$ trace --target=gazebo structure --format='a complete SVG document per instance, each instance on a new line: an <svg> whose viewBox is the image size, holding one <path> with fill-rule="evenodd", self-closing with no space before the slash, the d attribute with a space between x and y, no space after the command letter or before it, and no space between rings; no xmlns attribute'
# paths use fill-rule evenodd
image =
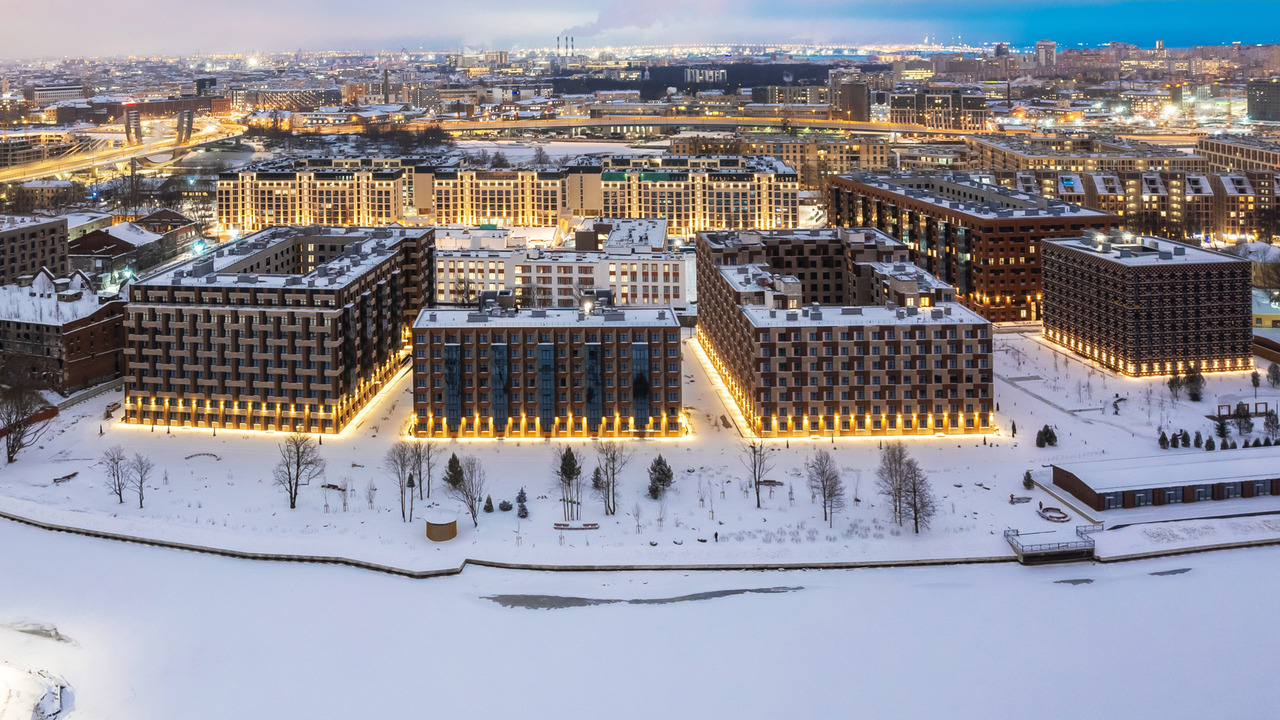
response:
<svg viewBox="0 0 1280 720"><path fill-rule="evenodd" d="M446 508L436 508L425 513L426 537L433 542L445 542L455 538L457 534L457 512Z"/></svg>

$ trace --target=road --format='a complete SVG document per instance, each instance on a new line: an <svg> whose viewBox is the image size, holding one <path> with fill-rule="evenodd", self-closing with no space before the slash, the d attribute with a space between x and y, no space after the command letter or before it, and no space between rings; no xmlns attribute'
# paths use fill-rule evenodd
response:
<svg viewBox="0 0 1280 720"><path fill-rule="evenodd" d="M129 160L172 150L179 146L173 136L153 136L145 138L143 145L96 151L88 154L63 156L36 163L29 163L0 169L0 182L24 182L56 175L62 176L96 167L129 161ZM237 125L208 125L205 132L196 135L181 147L190 148L241 135L244 129ZM208 128L216 128L211 133Z"/></svg>

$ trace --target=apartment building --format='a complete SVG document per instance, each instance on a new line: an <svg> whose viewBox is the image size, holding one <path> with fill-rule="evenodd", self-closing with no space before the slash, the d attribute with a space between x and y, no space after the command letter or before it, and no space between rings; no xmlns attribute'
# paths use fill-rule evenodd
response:
<svg viewBox="0 0 1280 720"><path fill-rule="evenodd" d="M1179 239L1212 240L1229 244L1239 241L1258 238L1269 239L1280 234L1280 218L1275 211L1277 179L1275 171L1252 171L1197 173L1174 172L1105 172L1083 173L1050 170L1015 172L977 173L973 175L1005 187L1077 204L1120 216L1122 228L1134 233Z"/></svg>
<svg viewBox="0 0 1280 720"><path fill-rule="evenodd" d="M509 295L479 310L424 309L413 324L415 434L420 437L627 437L683 435L680 327L671 308L611 307L604 303L582 308L516 309Z"/></svg>
<svg viewBox="0 0 1280 720"><path fill-rule="evenodd" d="M1204 372L1252 369L1250 263L1243 259L1166 240L1114 230L1109 233L1090 233L1077 238L1051 238L1043 240L1044 334L1047 339L1116 372L1131 376L1165 375L1197 367Z"/></svg>
<svg viewBox="0 0 1280 720"><path fill-rule="evenodd" d="M808 134L801 136L756 133L690 132L673 136L671 140L671 153L679 155L749 155L774 157L797 171L801 186L810 189L821 188L827 175L861 171L886 169L890 168L891 147L886 138L879 137Z"/></svg>
<svg viewBox="0 0 1280 720"><path fill-rule="evenodd" d="M415 214L413 221L442 225L547 226L567 225L574 217L665 218L671 234L682 236L710 228L795 227L798 215L799 179L793 169L774 157L740 156L667 156L584 156L557 170L519 168L506 170L466 168L455 158L348 159L302 162L285 167L255 168L221 174L218 183L217 219L221 231L249 232L275 225L396 224Z"/></svg>
<svg viewBox="0 0 1280 720"><path fill-rule="evenodd" d="M973 171L1031 171L1046 170L1080 172L1119 171L1158 172L1169 171L1204 173L1210 162L1201 154L1189 155L1177 150L1132 140L1100 135L1065 134L981 135L966 136L963 140L968 151L966 169Z"/></svg>
<svg viewBox="0 0 1280 720"><path fill-rule="evenodd" d="M865 174L833 177L828 182L828 217L833 226L873 227L901 240L910 250L910 261L954 287L956 301L994 322L1032 321L1040 318L1041 302L1039 242L1048 237L1076 237L1087 231L1113 229L1119 222L1118 216L982 182L968 175L932 175L898 174L883 176Z"/></svg>
<svg viewBox="0 0 1280 720"><path fill-rule="evenodd" d="M709 232L698 235L699 340L750 432L761 437L989 433L994 427L990 322L947 299L948 285L894 258L906 254L902 244L872 229L780 232ZM827 267L827 259L839 259L831 267L841 266L847 281L840 292L813 283L811 267ZM910 301L905 307L888 298L892 296ZM861 297L878 304L858 304Z"/></svg>
<svg viewBox="0 0 1280 720"><path fill-rule="evenodd" d="M268 227L317 225L334 226L372 226L396 223L404 219L405 181L406 171L401 168L337 168L325 169L301 167L287 170L245 170L222 173L217 182L216 218L219 230L224 233L252 233Z"/></svg>
<svg viewBox="0 0 1280 720"><path fill-rule="evenodd" d="M220 246L212 253L137 279L129 288L127 319L125 422L141 424L333 433L340 432L400 368L408 338L408 326L420 306L420 299L434 297L431 277L433 232L428 228L272 228Z"/></svg>
<svg viewBox="0 0 1280 720"><path fill-rule="evenodd" d="M47 268L58 278L68 273L67 247L67 222L65 218L46 218L23 216L0 216L0 285L16 284L22 276L33 275L43 268Z"/></svg>
<svg viewBox="0 0 1280 720"><path fill-rule="evenodd" d="M60 279L43 267L33 275L25 276L17 283L0 285L0 354L5 365L27 372L42 386L63 393L69 393L119 376L123 372L124 322L124 300L116 295L98 295L94 281L83 273L75 272Z"/></svg>
<svg viewBox="0 0 1280 720"><path fill-rule="evenodd" d="M485 247L480 236L473 238L475 247L436 250L436 294L438 304L475 305L483 291L510 290L520 307L578 307L582 296L602 289L611 291L614 301L621 305L658 305L684 307L690 299L692 255L669 250L665 220L644 219L596 218L582 220L561 243L535 247L513 246L495 240Z"/></svg>
<svg viewBox="0 0 1280 720"><path fill-rule="evenodd" d="M668 156L617 156L582 160L566 167L567 203L572 215L581 217L662 218L667 220L671 234L685 236L708 229L795 228L798 216L799 180L794 170L776 158L763 156Z"/></svg>
<svg viewBox="0 0 1280 720"><path fill-rule="evenodd" d="M943 88L928 87L901 92L892 92L889 97L889 122L896 124L919 125L936 129L967 131L983 131L991 128L992 114L988 108L985 96L978 92L955 88Z"/></svg>

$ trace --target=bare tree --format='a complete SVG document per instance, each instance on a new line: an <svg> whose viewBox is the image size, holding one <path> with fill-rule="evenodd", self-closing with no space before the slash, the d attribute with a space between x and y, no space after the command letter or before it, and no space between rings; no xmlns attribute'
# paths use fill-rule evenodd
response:
<svg viewBox="0 0 1280 720"><path fill-rule="evenodd" d="M754 488L758 509L762 507L761 503L760 484L773 469L773 464L769 458L769 454L774 451L758 439L752 439L743 444L741 461L748 474L748 484Z"/></svg>
<svg viewBox="0 0 1280 720"><path fill-rule="evenodd" d="M430 438L426 439L411 442L411 455L414 472L418 479L418 500L424 500L424 486L425 488L425 498L429 499L434 470L438 465L441 453L440 446Z"/></svg>
<svg viewBox="0 0 1280 720"><path fill-rule="evenodd" d="M632 514L636 524L636 534L642 534L642 508L641 504L637 502L633 507Z"/></svg>
<svg viewBox="0 0 1280 720"><path fill-rule="evenodd" d="M279 446L281 457L274 469L274 483L285 491L289 499L289 509L295 509L300 487L319 479L324 475L326 463L319 453L318 445L315 439L301 433L292 433Z"/></svg>
<svg viewBox="0 0 1280 720"><path fill-rule="evenodd" d="M913 524L915 533L919 534L921 527L927 528L936 513L936 500L926 475L915 460L908 458L905 465L904 496L904 507Z"/></svg>
<svg viewBox="0 0 1280 720"><path fill-rule="evenodd" d="M572 447L565 445L562 451L558 451L554 454L553 471L560 493L565 522L580 519L581 495L583 482L581 456Z"/></svg>
<svg viewBox="0 0 1280 720"><path fill-rule="evenodd" d="M833 527L835 513L845 508L844 493L844 486L835 462L830 453L824 450L818 450L811 461L805 463L809 487L812 493L821 500L823 511L823 519L829 522L829 527Z"/></svg>
<svg viewBox="0 0 1280 720"><path fill-rule="evenodd" d="M467 456L461 459L462 473L462 478L460 482L450 486L450 494L466 506L473 521L473 526L478 527L478 514L480 510L481 502L485 495L486 474L480 461L475 456Z"/></svg>
<svg viewBox="0 0 1280 720"><path fill-rule="evenodd" d="M413 450L411 441L401 440L393 444L387 451L384 457L385 472L396 484L399 494L399 500L402 517L402 521L412 520L412 511L410 507L412 500L412 494L409 490L409 482L413 475Z"/></svg>
<svg viewBox="0 0 1280 720"><path fill-rule="evenodd" d="M377 488L372 479L370 479L365 486L365 498L367 503L368 509L374 509L375 505L375 500Z"/></svg>
<svg viewBox="0 0 1280 720"><path fill-rule="evenodd" d="M129 487L136 492L140 510L143 506L146 481L150 479L154 469L154 464L148 457L137 452L128 463L127 471L129 480Z"/></svg>
<svg viewBox="0 0 1280 720"><path fill-rule="evenodd" d="M128 459L122 446L116 445L105 450L102 456L102 460L107 476L108 489L110 493L116 496L120 504L123 504L123 495L129 484L129 476Z"/></svg>
<svg viewBox="0 0 1280 720"><path fill-rule="evenodd" d="M7 463L14 463L20 451L37 443L48 432L52 416L41 419L35 419L48 405L38 391L29 373L16 370L7 373L0 389L0 428L8 428L4 437Z"/></svg>
<svg viewBox="0 0 1280 720"><path fill-rule="evenodd" d="M617 513L617 490L619 482L619 475L633 456L633 451L626 448L623 443L615 440L596 440L595 448L601 473L601 486L596 493L602 498L606 517Z"/></svg>
<svg viewBox="0 0 1280 720"><path fill-rule="evenodd" d="M884 444L881 455L881 463L877 470L877 486L879 493L889 501L894 522L899 525L903 523L905 511L904 505L906 488L907 455L905 445L902 441L894 441Z"/></svg>

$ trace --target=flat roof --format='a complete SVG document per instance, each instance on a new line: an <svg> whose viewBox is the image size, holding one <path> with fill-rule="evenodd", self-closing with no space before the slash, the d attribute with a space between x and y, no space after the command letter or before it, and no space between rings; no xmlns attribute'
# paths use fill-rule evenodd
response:
<svg viewBox="0 0 1280 720"><path fill-rule="evenodd" d="M218 287L318 287L322 289L337 288L346 285L399 252L399 243L405 239L431 231L399 227L370 228L294 227L276 227L257 232L240 239L216 246L212 252L166 268L155 274L139 278L135 283L141 286L172 285ZM275 274L256 272L241 272L235 267L267 254L283 245L303 242L322 243L327 242L345 245L340 255L306 273Z"/></svg>
<svg viewBox="0 0 1280 720"><path fill-rule="evenodd" d="M628 305L615 308L597 309L590 313L584 313L575 308L549 308L492 310L486 312L464 309L439 309L423 308L412 326L416 328L489 326L496 327L517 327L522 328L547 326L566 327L609 327L613 326L632 327L666 326L673 328L680 327L674 308L670 306L638 306Z"/></svg>
<svg viewBox="0 0 1280 720"><path fill-rule="evenodd" d="M0 215L0 232L17 228L52 223L66 223L65 218L59 217L52 218L33 216L5 215Z"/></svg>
<svg viewBox="0 0 1280 720"><path fill-rule="evenodd" d="M959 173L948 175L901 173L883 174L859 173L841 177L907 198L921 201L948 210L984 219L1021 218L1095 218L1112 217L1112 214L1083 207L1079 205L1022 192L977 180L975 176Z"/></svg>
<svg viewBox="0 0 1280 720"><path fill-rule="evenodd" d="M1241 258L1160 238L1114 233L1108 235L1091 235L1075 238L1043 238L1041 242L1102 258L1121 265L1136 267L1177 264L1230 263L1248 263Z"/></svg>
<svg viewBox="0 0 1280 720"><path fill-rule="evenodd" d="M741 310L753 326L761 328L821 326L825 327L890 326L922 326L968 324L991 324L986 319L956 303L941 303L929 308L877 306L818 306L816 315L813 307L790 310L765 308L761 306L742 306Z"/></svg>
<svg viewBox="0 0 1280 720"><path fill-rule="evenodd" d="M950 289L954 287L912 263L875 262L856 264L870 267L874 272L880 275L902 281L914 281L919 283L922 289Z"/></svg>
<svg viewBox="0 0 1280 720"><path fill-rule="evenodd" d="M1118 492L1132 490L1176 487L1225 482L1243 482L1280 478L1280 459L1275 452L1263 448L1221 451L1191 450L1187 452L1170 451L1154 456L1089 461L1054 465L1054 467L1070 473L1097 493Z"/></svg>

